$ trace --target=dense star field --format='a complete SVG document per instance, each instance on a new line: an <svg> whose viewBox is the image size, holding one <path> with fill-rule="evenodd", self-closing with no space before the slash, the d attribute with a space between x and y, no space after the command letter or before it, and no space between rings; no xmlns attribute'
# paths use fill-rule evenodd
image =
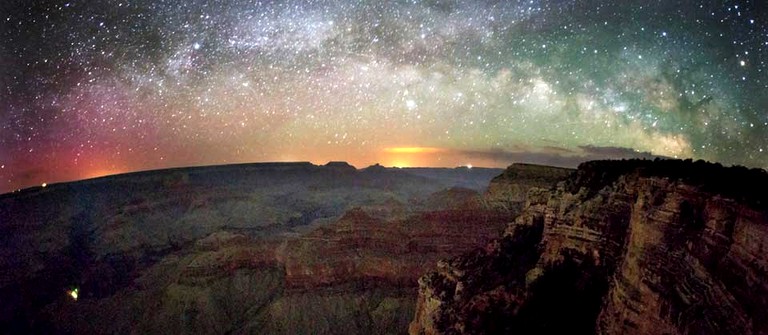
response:
<svg viewBox="0 0 768 335"><path fill-rule="evenodd" d="M390 166L447 166L466 165L503 166L519 161L571 166L586 159L660 156L703 159L755 167L768 167L768 6L762 1L723 2L671 1L393 1L113 0L63 1L3 0L0 6L0 192L57 181L87 178L113 173L178 166L260 161L345 160L360 167L378 162Z"/></svg>

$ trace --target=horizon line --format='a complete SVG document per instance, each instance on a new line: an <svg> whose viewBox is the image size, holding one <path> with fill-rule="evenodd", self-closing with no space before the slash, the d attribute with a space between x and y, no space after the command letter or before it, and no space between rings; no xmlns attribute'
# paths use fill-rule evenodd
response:
<svg viewBox="0 0 768 335"><path fill-rule="evenodd" d="M357 171L361 171L371 167L379 166L383 168L396 170L417 169L456 169L460 168L471 169L488 169L503 170L507 167L496 167L476 166L472 164L448 166L389 166L383 165L378 162L361 168L355 166L344 160L330 160L323 164L318 164L311 161L264 161L240 162L216 164L184 165L132 170L77 179L65 179L61 180L45 181L40 184L31 184L28 186L6 190L0 190L0 197L11 194L32 190L47 188L63 184L93 181L108 178L138 174L166 171L203 168L228 167L255 165L268 165L272 164L293 165L297 166L302 165L317 167L322 167L327 166L332 163L345 163ZM528 164L530 163L517 162L506 165L518 164Z"/></svg>

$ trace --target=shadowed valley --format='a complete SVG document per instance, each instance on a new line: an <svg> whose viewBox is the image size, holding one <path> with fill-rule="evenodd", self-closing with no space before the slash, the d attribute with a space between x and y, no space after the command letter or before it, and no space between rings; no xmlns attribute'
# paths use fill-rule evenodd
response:
<svg viewBox="0 0 768 335"><path fill-rule="evenodd" d="M589 161L575 170L515 163L505 170L472 168L438 169L420 168L396 169L374 166L359 170L340 161L318 166L307 163L266 163L150 171L33 188L0 196L0 330L5 333L339 334L475 334L564 332L588 334L768 334L767 261L764 251L768 238L768 176L765 171L697 162L669 160Z"/></svg>
<svg viewBox="0 0 768 335"><path fill-rule="evenodd" d="M402 333L406 328L414 312L417 279L438 261L475 248L496 237L515 214L503 202L506 193L489 202L483 195L490 180L503 171L492 169L392 169L375 166L360 170L338 161L321 167L306 163L275 163L206 167L143 172L29 189L0 197L1 247L0 328L7 332L105 333L158 332L193 333L338 333L340 329L350 332ZM77 300L67 295L77 288Z"/></svg>

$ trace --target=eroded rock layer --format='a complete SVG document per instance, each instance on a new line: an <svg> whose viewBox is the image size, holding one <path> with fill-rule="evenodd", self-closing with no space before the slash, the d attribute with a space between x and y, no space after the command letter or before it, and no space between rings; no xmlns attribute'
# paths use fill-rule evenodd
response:
<svg viewBox="0 0 768 335"><path fill-rule="evenodd" d="M343 329L355 334L379 329L383 332L405 329L413 310L416 278L422 274L411 274L409 291L386 280L352 281L368 278L374 269L394 265L382 275L398 272L404 253L385 257L388 246L396 242L386 235L388 222L398 222L432 210L431 205L447 206L475 198L502 169L387 169L359 170L341 161L323 166L306 163L269 163L172 169L125 174L72 183L52 184L0 196L0 334L63 333L172 333L176 334L245 333L332 333ZM336 232L336 227L351 222L339 219L353 213L360 207L382 226L350 225L351 230L372 238L364 241L339 230L341 237L327 236L341 242L327 248L322 244L307 244L308 252L301 251L301 238L321 228ZM347 277L310 276L307 280L293 274L317 271L313 256L333 262L333 257L342 256L344 262L354 259L356 245L381 252L381 257L366 260ZM440 240L440 231L424 229L422 234ZM496 231L503 229L503 221L495 223Z"/></svg>
<svg viewBox="0 0 768 335"><path fill-rule="evenodd" d="M436 270L420 279L420 294L410 332L416 334L540 333L623 334L768 334L768 214L768 176L765 171L686 161L607 161L584 163L568 180L549 190L531 189L523 212L506 230L502 237L485 248L441 263Z"/></svg>
<svg viewBox="0 0 768 335"><path fill-rule="evenodd" d="M521 186L507 198L499 195L490 202L484 193L490 180L503 170L475 168L439 169L389 169L377 166L359 171L341 161L322 166L303 163L255 164L153 171L29 189L0 197L0 333L144 334L382 334L405 333L415 308L418 279L439 261L482 246L499 235L516 214L513 204L524 200L528 186ZM514 182L528 185L524 177Z"/></svg>

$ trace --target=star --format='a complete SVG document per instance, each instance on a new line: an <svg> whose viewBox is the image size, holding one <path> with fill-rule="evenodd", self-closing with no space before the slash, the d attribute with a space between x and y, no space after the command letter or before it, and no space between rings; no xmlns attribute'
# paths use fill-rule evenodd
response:
<svg viewBox="0 0 768 335"><path fill-rule="evenodd" d="M705 6L693 1L649 3L639 7L616 1L416 1L376 2L345 0L323 2L238 0L219 2L141 0L114 4L99 2L11 1L0 14L0 187L0 193L36 185L123 172L181 166L305 159L319 164L343 159L357 166L402 164L450 167L464 165L503 167L517 161L574 165L588 159L642 157L681 157L768 168L768 154L755 144L768 143L768 117L764 110L768 96L768 21L758 4ZM435 148L415 153L392 151L387 148Z"/></svg>

